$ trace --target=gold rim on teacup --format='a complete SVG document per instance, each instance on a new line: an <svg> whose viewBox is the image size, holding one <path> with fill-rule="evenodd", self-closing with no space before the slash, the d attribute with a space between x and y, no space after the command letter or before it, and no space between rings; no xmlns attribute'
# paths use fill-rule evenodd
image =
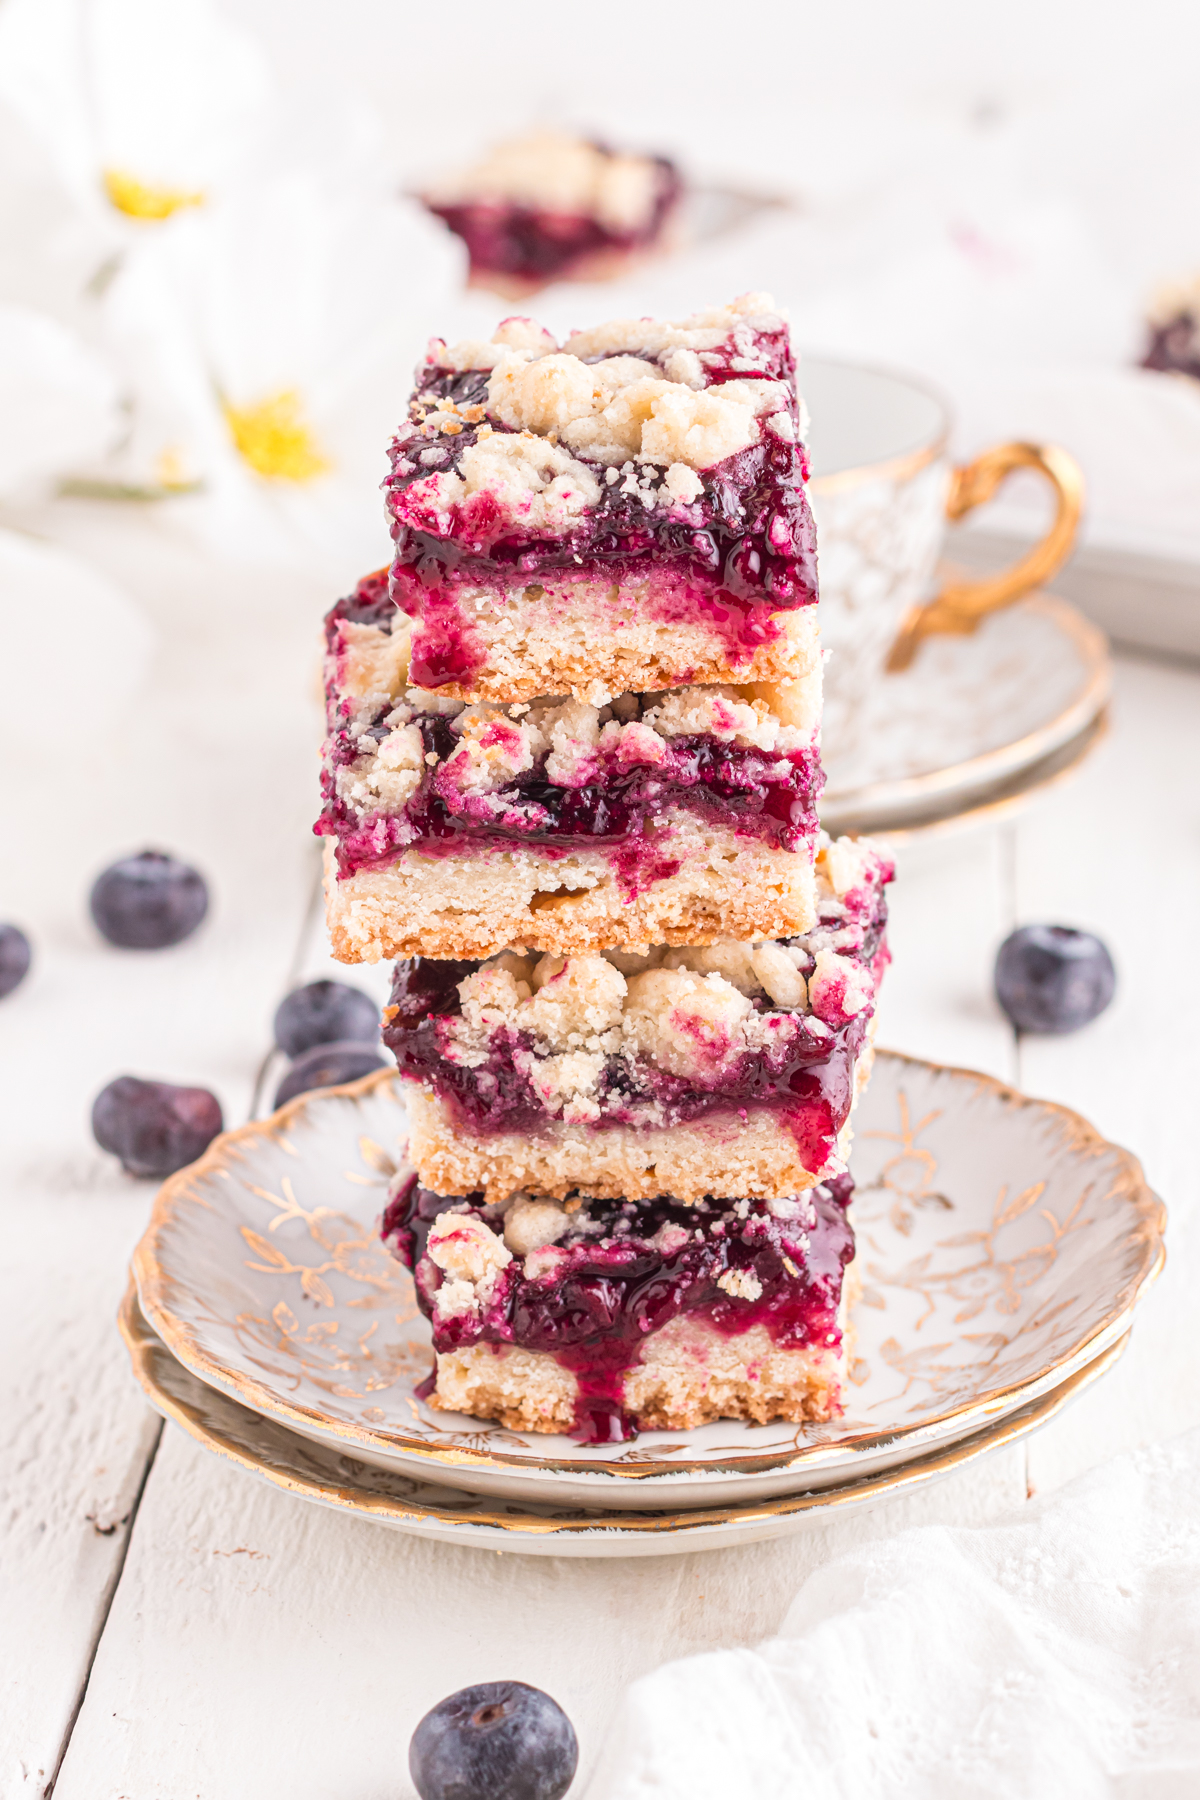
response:
<svg viewBox="0 0 1200 1800"><path fill-rule="evenodd" d="M966 464L949 466L944 515L956 523L977 507L990 501L1010 476L1024 470L1039 474L1051 489L1055 505L1054 520L1042 539L1007 569L978 579L949 579L932 598L909 608L884 664L888 673L907 669L922 639L937 634L971 635L983 619L1050 581L1072 551L1083 510L1086 483L1080 466L1072 455L1061 446L1014 440L990 448ZM946 453L952 412L946 398L931 384L911 375L879 366L815 357L816 364L897 384L923 397L936 410L938 421L923 443L891 455L872 458L810 478L810 489L816 496L833 495L868 481L907 482Z"/></svg>

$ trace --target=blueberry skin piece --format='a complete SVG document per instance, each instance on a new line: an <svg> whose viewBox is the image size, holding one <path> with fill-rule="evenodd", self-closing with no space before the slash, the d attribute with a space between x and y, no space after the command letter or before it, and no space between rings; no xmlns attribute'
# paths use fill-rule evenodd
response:
<svg viewBox="0 0 1200 1800"><path fill-rule="evenodd" d="M211 1091L124 1076L109 1083L96 1098L92 1112L92 1132L100 1147L118 1156L127 1173L140 1177L164 1178L196 1160L223 1128L221 1106Z"/></svg>
<svg viewBox="0 0 1200 1800"><path fill-rule="evenodd" d="M346 1040L325 1044L317 1044L298 1057L277 1088L274 1099L274 1106L276 1110L290 1100L315 1089L346 1084L385 1066L385 1059L374 1045L355 1040Z"/></svg>
<svg viewBox="0 0 1200 1800"><path fill-rule="evenodd" d="M500 1681L469 1686L440 1701L418 1724L409 1747L409 1772L421 1800L562 1800L575 1776L578 1758L577 1738L568 1717L549 1695L520 1681Z"/></svg>
<svg viewBox="0 0 1200 1800"><path fill-rule="evenodd" d="M12 923L0 924L0 999L6 997L19 986L27 974L31 965L32 955L30 943L25 933Z"/></svg>
<svg viewBox="0 0 1200 1800"><path fill-rule="evenodd" d="M276 1010L273 1027L275 1044L290 1057L296 1057L317 1045L349 1041L375 1042L379 1037L380 1013L373 1000L361 990L349 984L333 980L319 980L297 988L287 994Z"/></svg>
<svg viewBox="0 0 1200 1800"><path fill-rule="evenodd" d="M1028 925L1015 930L1002 944L996 958L994 981L997 1001L1018 1030L1041 1034L1065 1034L1076 1030L1096 1019L1112 1001L1116 986L1116 972L1107 947L1093 934L1059 925Z"/></svg>
<svg viewBox="0 0 1200 1800"><path fill-rule="evenodd" d="M89 904L93 922L107 941L119 947L134 949L160 949L180 943L195 931L208 912L209 898L207 884L198 871L167 853L149 849L119 860L101 873L91 889Z"/></svg>

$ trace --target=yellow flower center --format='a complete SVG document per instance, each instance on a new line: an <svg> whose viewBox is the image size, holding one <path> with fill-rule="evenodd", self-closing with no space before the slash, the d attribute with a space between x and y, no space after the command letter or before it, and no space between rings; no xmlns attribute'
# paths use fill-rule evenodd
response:
<svg viewBox="0 0 1200 1800"><path fill-rule="evenodd" d="M246 462L259 474L268 479L304 483L326 472L331 466L321 453L313 434L303 417L301 397L295 390L284 390L244 409L223 401L223 411L235 446Z"/></svg>
<svg viewBox="0 0 1200 1800"><path fill-rule="evenodd" d="M154 473L157 485L168 493L185 493L198 484L188 474L185 456L179 447L171 445L161 450L156 460Z"/></svg>
<svg viewBox="0 0 1200 1800"><path fill-rule="evenodd" d="M203 192L148 185L124 171L110 169L103 172L104 189L112 205L127 216L144 221L162 221L183 208L202 205L206 199Z"/></svg>

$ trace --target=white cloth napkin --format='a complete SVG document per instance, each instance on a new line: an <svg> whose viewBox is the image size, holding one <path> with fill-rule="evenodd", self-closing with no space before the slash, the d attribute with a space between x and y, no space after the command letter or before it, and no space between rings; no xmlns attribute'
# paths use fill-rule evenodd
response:
<svg viewBox="0 0 1200 1800"><path fill-rule="evenodd" d="M623 1703L588 1800L913 1800L1194 1800L1200 1793L1200 1431L1110 1463L1006 1522L971 1528L921 1527L842 1556L812 1576L796 1596L778 1636L754 1650L725 1650L667 1665L633 1685Z"/></svg>

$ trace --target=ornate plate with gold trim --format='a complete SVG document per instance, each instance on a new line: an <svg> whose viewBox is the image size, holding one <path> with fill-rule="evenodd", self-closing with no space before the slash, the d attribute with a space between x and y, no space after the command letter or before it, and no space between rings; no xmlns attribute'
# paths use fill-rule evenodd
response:
<svg viewBox="0 0 1200 1800"><path fill-rule="evenodd" d="M821 804L822 822L831 833L889 831L970 810L1040 766L1066 745L1078 741L1101 713L1110 697L1112 674L1107 638L1074 605L1050 593L1036 593L992 615L970 636L940 635L923 641L909 670L879 678L855 716L852 742L839 735L836 718L828 712L822 737L827 781Z"/></svg>
<svg viewBox="0 0 1200 1800"><path fill-rule="evenodd" d="M1125 1348L1125 1337L1050 1392L945 1447L876 1474L743 1506L643 1510L566 1507L471 1493L440 1480L415 1478L374 1466L335 1447L313 1442L202 1383L176 1360L146 1322L131 1283L118 1320L139 1381L155 1409L216 1454L287 1493L431 1539L524 1554L602 1557L668 1554L754 1542L826 1523L832 1513L864 1510L894 1495L922 1486L1042 1426L1113 1363Z"/></svg>
<svg viewBox="0 0 1200 1800"><path fill-rule="evenodd" d="M1040 761L970 800L969 804L930 805L905 816L904 824L870 832L873 843L895 850L914 841L946 836L984 826L994 826L1012 818L1040 797L1073 777L1108 733L1109 719L1107 707L1078 735Z"/></svg>
<svg viewBox="0 0 1200 1800"><path fill-rule="evenodd" d="M718 1423L687 1432L647 1432L627 1448L581 1445L427 1409L416 1390L432 1364L428 1327L416 1307L410 1276L384 1252L373 1230L405 1138L400 1081L383 1071L349 1087L303 1096L272 1117L227 1134L162 1189L132 1266L145 1319L179 1361L203 1382L291 1430L390 1471L530 1503L640 1508L725 1506L855 1480L943 1448L1036 1401L1102 1355L1128 1331L1136 1301L1162 1264L1164 1213L1135 1160L1064 1108L1025 1097L989 1077L882 1052L855 1121L856 1225L862 1281L846 1417L829 1425Z"/></svg>

